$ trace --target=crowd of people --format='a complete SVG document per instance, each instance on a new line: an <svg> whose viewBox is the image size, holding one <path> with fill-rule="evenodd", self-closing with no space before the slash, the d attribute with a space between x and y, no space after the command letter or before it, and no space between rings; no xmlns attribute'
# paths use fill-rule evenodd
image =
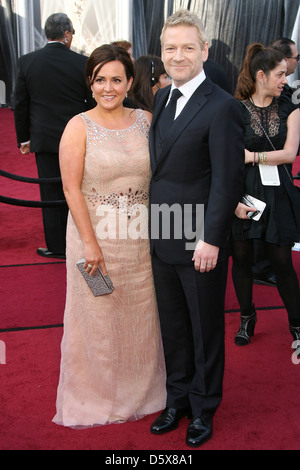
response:
<svg viewBox="0 0 300 470"><path fill-rule="evenodd" d="M201 20L188 10L178 10L166 20L161 36L162 58L148 55L133 59L130 42L116 42L99 46L88 59L69 50L74 32L71 20L65 14L53 14L47 20L45 28L48 43L43 49L19 58L14 107L17 140L23 155L34 151L40 178L61 176L63 184L41 186L41 200L66 199L66 207L43 209L46 247L37 250L44 257L66 257L67 285L61 364L54 423L76 428L124 422L159 412L150 429L153 434L163 434L177 428L182 417L189 417L185 444L197 448L212 437L214 416L221 401L224 369L224 309L229 255L233 258L232 277L241 313L241 322L235 338L236 346L249 345L257 320L252 290L254 243L261 242L276 279L276 284L287 312L290 332L300 356L300 298L298 277L293 266L291 250L294 243L300 240L299 194L293 183L291 168L299 151L300 111L292 100L286 77L299 60L296 44L283 38L266 47L258 43L249 44L234 95L217 80L227 84L225 71L213 75L214 66L208 62L208 41ZM109 279L114 287L105 295L92 295L90 280L105 282ZM78 267L79 260L83 260L84 277Z"/></svg>

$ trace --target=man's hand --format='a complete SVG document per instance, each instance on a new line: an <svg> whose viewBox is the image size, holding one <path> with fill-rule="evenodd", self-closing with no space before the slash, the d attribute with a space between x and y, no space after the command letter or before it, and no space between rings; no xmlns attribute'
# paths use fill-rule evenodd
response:
<svg viewBox="0 0 300 470"><path fill-rule="evenodd" d="M30 143L26 143L28 144L22 144L20 147L20 152L25 155L30 153Z"/></svg>
<svg viewBox="0 0 300 470"><path fill-rule="evenodd" d="M208 272L216 267L219 251L219 247L209 244L201 240L199 240L196 246L192 260L194 262L194 266L196 270L202 272L200 273Z"/></svg>

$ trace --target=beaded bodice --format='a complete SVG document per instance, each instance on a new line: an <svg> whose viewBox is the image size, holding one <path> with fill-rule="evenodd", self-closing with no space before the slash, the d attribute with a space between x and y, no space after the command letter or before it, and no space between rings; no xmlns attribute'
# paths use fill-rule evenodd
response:
<svg viewBox="0 0 300 470"><path fill-rule="evenodd" d="M128 128L121 130L112 130L104 128L93 121L84 113L80 114L86 125L87 135L86 151L84 173L82 184L82 191L90 208L102 204L109 204L118 209L121 202L125 199L128 206L142 203L148 205L148 189L151 175L149 153L147 144L150 124L143 110L136 110L136 122Z"/></svg>

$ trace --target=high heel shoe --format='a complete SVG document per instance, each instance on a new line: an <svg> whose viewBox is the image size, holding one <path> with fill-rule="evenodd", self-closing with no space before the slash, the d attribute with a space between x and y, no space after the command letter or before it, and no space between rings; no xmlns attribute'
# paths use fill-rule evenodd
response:
<svg viewBox="0 0 300 470"><path fill-rule="evenodd" d="M293 327L290 325L289 324L289 329L291 333L294 340L293 346L294 348L294 352L298 358L299 356L300 358L300 327Z"/></svg>
<svg viewBox="0 0 300 470"><path fill-rule="evenodd" d="M239 346L243 346L249 344L251 338L254 334L255 325L257 321L257 317L256 312L253 305L250 310L251 313L249 315L249 310L247 311L241 312L241 322L240 327L235 337L235 344ZM247 315L244 314L247 313Z"/></svg>

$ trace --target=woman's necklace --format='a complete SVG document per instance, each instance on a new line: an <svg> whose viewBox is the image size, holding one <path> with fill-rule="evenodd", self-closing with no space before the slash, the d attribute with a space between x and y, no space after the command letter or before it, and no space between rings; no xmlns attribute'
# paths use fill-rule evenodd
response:
<svg viewBox="0 0 300 470"><path fill-rule="evenodd" d="M262 106L257 105L254 100L253 95L249 98L249 101L257 108L267 108L272 103L273 99L274 98L271 98L269 103L266 105L263 104Z"/></svg>

